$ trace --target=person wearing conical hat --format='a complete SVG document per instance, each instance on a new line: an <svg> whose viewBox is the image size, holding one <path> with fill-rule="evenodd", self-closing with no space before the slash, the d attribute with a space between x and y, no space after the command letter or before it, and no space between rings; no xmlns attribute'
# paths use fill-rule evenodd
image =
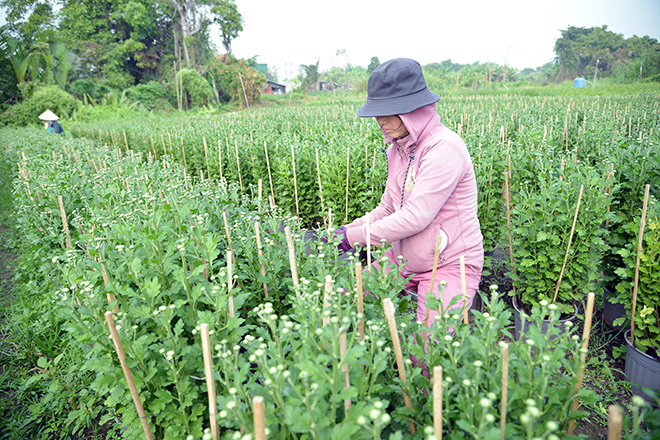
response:
<svg viewBox="0 0 660 440"><path fill-rule="evenodd" d="M46 131L49 133L55 133L63 135L65 134L61 125L58 121L59 117L49 110L47 110L39 116L39 119L46 121L45 124Z"/></svg>
<svg viewBox="0 0 660 440"><path fill-rule="evenodd" d="M41 114L38 118L41 120L48 121L54 121L59 119L59 117L49 110L47 110Z"/></svg>

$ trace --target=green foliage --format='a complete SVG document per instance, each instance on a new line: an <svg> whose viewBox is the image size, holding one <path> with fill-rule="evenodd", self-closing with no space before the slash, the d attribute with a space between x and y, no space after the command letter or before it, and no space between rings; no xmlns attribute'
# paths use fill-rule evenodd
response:
<svg viewBox="0 0 660 440"><path fill-rule="evenodd" d="M0 28L0 109L4 109L10 100L15 100L18 98L19 92L17 85L18 83L11 62L11 51L9 38L7 33L4 28Z"/></svg>
<svg viewBox="0 0 660 440"><path fill-rule="evenodd" d="M243 31L244 20L238 10L234 0L216 0L211 2L211 14L213 14L213 22L219 25L222 38L222 44L228 54L231 53L231 41L235 39L239 33Z"/></svg>
<svg viewBox="0 0 660 440"><path fill-rule="evenodd" d="M381 63L378 57L372 57L368 66L367 67L367 73L371 74Z"/></svg>
<svg viewBox="0 0 660 440"><path fill-rule="evenodd" d="M151 81L145 84L139 84L126 89L126 97L133 102L138 102L148 110L157 109L163 111L169 104L167 101L167 90L159 83L155 81Z"/></svg>
<svg viewBox="0 0 660 440"><path fill-rule="evenodd" d="M258 394L265 398L267 424L273 437L384 438L423 438L424 426L430 425L430 383L418 363L404 362L408 383L398 380L381 300L393 300L405 359L423 360L428 369L440 364L445 370L446 437L498 438L502 339L510 340L511 313L493 290L484 315L474 311L474 325L465 327L453 314L424 330L408 315L409 298L397 298L403 282L394 270L363 272L365 337L363 344L355 335L361 319L356 312L354 260L338 265L335 243L308 243L301 228L325 223L331 207L335 225L363 214L377 204L387 169L380 151L382 136L375 121L354 115L363 99L336 94L331 101L311 100L300 106L258 109L230 114L179 115L164 118L146 114L75 124L66 139L44 136L40 130L2 130L0 142L27 177L14 179L17 234L25 244L26 264L20 269L32 283L25 289L44 302L16 315L19 320L33 324L21 329L21 339L39 342L39 352L31 361L53 372L30 383L74 391L51 397L62 414L65 403L82 392L56 373L62 363L75 368L81 384L110 411L99 415L102 421L120 420L124 439L142 437L140 424L108 334L104 313L117 306L116 322L138 390L156 438L199 438L208 423L204 383L200 339L201 323L211 328L219 419L223 436L252 432L251 399ZM444 124L462 134L471 151L479 186L479 214L489 246L508 247L503 187L505 170L511 190L514 269L526 267L530 289L546 283L553 289L563 262L580 184L585 190L560 297L578 301L599 277L607 221L633 205L638 212L637 193L620 192L626 180L653 183L658 180L653 153L658 141L658 94L630 96L446 96L436 106ZM582 418L596 405L593 393L584 389L576 395L586 404L577 412L570 411L581 352L577 328L553 341L532 326L524 338L509 345L509 406L507 432L520 437L561 438L570 418ZM291 228L300 286L294 287L283 226ZM558 307L539 300L531 319L557 318ZM55 367L62 339L76 359L85 348L83 363L63 357ZM69 234L64 233L57 198L61 194L69 220ZM423 330L432 332L427 352L416 336ZM413 398L412 410L405 409L402 388ZM347 336L346 356L337 348L342 333ZM260 224L261 252L257 246L254 223ZM344 365L349 369L350 386L344 391ZM418 435L408 435L411 419L419 427ZM343 399L352 399L352 408L344 415ZM269 208L265 198L272 194L278 207ZM116 95L105 103L127 101ZM259 178L265 192L257 199ZM324 289L329 274L333 288ZM625 212L626 220L639 214Z"/></svg>
<svg viewBox="0 0 660 440"><path fill-rule="evenodd" d="M303 89L308 91L312 91L316 89L319 78L320 71L318 70L319 66L320 58L316 64L305 65L301 65L300 68L302 72L302 83L301 85Z"/></svg>
<svg viewBox="0 0 660 440"><path fill-rule="evenodd" d="M56 21L55 12L53 6L50 2L39 2L32 0L1 0L0 4L5 10L7 14L6 19L6 24L2 27L4 32L22 42L28 46L38 41L43 41L52 39L56 33Z"/></svg>
<svg viewBox="0 0 660 440"><path fill-rule="evenodd" d="M564 312L570 312L573 303L583 298L589 291L593 291L599 277L598 266L594 266L594 261L599 261L605 248L605 230L599 226L607 220L607 199L605 189L607 185L605 166L600 169L580 163L569 156L554 158L536 152L537 157L524 156L511 161L520 164L522 176L514 178L520 185L512 190L511 227L512 241L516 256L511 277L520 299L524 304L537 306L541 300L555 302L555 292ZM581 186L583 189L577 219L575 215ZM560 170L555 170L553 164L557 160L560 164ZM567 255L570 242L570 251Z"/></svg>
<svg viewBox="0 0 660 440"><path fill-rule="evenodd" d="M30 97L19 103L9 108L0 118L0 124L5 125L35 125L39 123L38 116L46 110L50 110L61 118L72 114L76 107L78 102L74 97L57 86L51 86L37 87Z"/></svg>
<svg viewBox="0 0 660 440"><path fill-rule="evenodd" d="M97 419L107 411L102 405L102 397L89 392L92 375L80 370L87 353L65 330L66 323L53 305L51 294L57 283L51 271L51 248L38 238L39 233L20 235L19 231L23 218L20 209L16 212L12 198L13 180L16 176L16 151L2 149L0 156L0 222L4 227L0 230L3 267L2 292L0 303L0 362L2 366L0 386L0 431L5 439L36 438L60 438L66 435L73 436L93 435L101 431ZM30 129L32 141L39 140L45 148L54 137L44 141L42 132Z"/></svg>
<svg viewBox="0 0 660 440"><path fill-rule="evenodd" d="M639 254L639 264L636 311L634 318L635 324L634 343L639 350L660 359L660 305L660 252L660 210L656 205L656 199L652 197L649 219L643 234L642 250ZM637 240L628 243L618 251L622 259L622 265L616 269L616 273L622 280L615 286L618 294L614 301L623 303L630 317L632 306L632 298L635 287L634 283L637 264ZM635 224L639 233L639 220Z"/></svg>
<svg viewBox="0 0 660 440"><path fill-rule="evenodd" d="M108 86L103 83L88 78L84 78L72 82L68 84L66 90L80 100L82 100L86 97L96 100L100 100L104 95L112 91Z"/></svg>
<svg viewBox="0 0 660 440"><path fill-rule="evenodd" d="M202 106L212 101L213 97L213 91L211 86L208 81L205 80L200 73L194 70L186 69L181 69L176 76L177 81L183 86L183 104L185 109L188 109Z"/></svg>
<svg viewBox="0 0 660 440"><path fill-rule="evenodd" d="M113 92L105 93L97 102L88 97L84 97L82 102L79 102L77 107L70 116L70 119L76 121L98 121L120 119L133 118L146 115L146 110L139 101L131 101L127 96L126 90L119 95Z"/></svg>
<svg viewBox="0 0 660 440"><path fill-rule="evenodd" d="M637 61L644 58L655 59L660 53L660 45L657 40L647 36L641 37L634 36L625 40L623 35L610 31L606 25L599 27L587 28L571 26L561 31L562 37L556 40L554 50L559 63L558 80L571 79L577 76L584 76L592 78L597 71L602 76L608 76L615 72L618 66L626 65L633 61ZM650 69L646 74L647 78L660 74L651 61Z"/></svg>
<svg viewBox="0 0 660 440"><path fill-rule="evenodd" d="M261 97L261 93L266 84L266 79L253 68L249 66L249 62L234 58L230 55L214 58L207 66L206 77L212 84L215 83L219 99L221 103L238 103L241 109L248 107L245 101L246 95L250 106L260 103Z"/></svg>
<svg viewBox="0 0 660 440"><path fill-rule="evenodd" d="M623 414L623 438L626 440L657 440L660 432L660 395L656 394L652 399L653 403L648 402L639 396L633 396L631 404L626 405L626 410Z"/></svg>
<svg viewBox="0 0 660 440"><path fill-rule="evenodd" d="M89 77L111 88L124 89L134 84L144 76L151 77L157 75L163 55L173 53L170 41L172 34L172 11L167 3L145 0L96 2L89 0L66 2L60 11L59 32L64 43L74 51L81 60L79 77Z"/></svg>
<svg viewBox="0 0 660 440"><path fill-rule="evenodd" d="M438 320L426 338L430 340L426 349L412 337L404 340L414 357L428 366L443 366L443 425L450 438L501 438L501 429L499 424L502 394L501 383L504 360L503 347L507 347L508 385L506 431L506 438L554 438L550 435L562 435L570 420L584 417L584 411L571 412L570 408L580 367L580 350L582 343L575 327L564 333L557 324L560 316L557 306L545 304L535 309L527 319L534 323L520 340L514 341L509 331L512 315L501 299L496 286L491 286L491 300L485 299L486 305L483 313L473 310L474 322L471 326L462 322L463 315L459 307L440 313L447 318ZM433 399L428 399L421 390L431 390L434 386L430 380L417 369L411 369L410 384L403 387L415 401L421 400L427 404L415 406L414 419L421 425L432 425ZM586 405L596 402L598 397L592 390L581 389L576 395ZM545 335L541 330L542 319L549 316L552 323ZM420 327L406 325L404 331L408 334L420 334ZM441 307L439 300L431 300L430 307Z"/></svg>

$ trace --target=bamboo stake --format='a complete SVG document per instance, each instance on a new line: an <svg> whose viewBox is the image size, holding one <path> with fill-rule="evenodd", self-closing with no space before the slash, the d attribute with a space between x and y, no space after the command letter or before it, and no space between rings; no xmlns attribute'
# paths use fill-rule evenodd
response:
<svg viewBox="0 0 660 440"><path fill-rule="evenodd" d="M371 272L372 261L371 252L371 245L370 222L370 213L367 213L365 217L366 219L366 242L367 264L368 271Z"/></svg>
<svg viewBox="0 0 660 440"><path fill-rule="evenodd" d="M318 183L319 187L319 195L321 203L321 209L324 213L326 211L325 210L323 194L321 182L320 165L319 158L318 147L315 147L316 160L317 176Z"/></svg>
<svg viewBox="0 0 660 440"><path fill-rule="evenodd" d="M128 146L127 139L125 131L123 131L123 135L125 143L126 152L128 152L129 147Z"/></svg>
<svg viewBox="0 0 660 440"><path fill-rule="evenodd" d="M299 283L297 270L296 261L295 249L291 233L290 226L285 226L285 232L289 254L289 259L292 278L294 287L296 291L296 295L299 296Z"/></svg>
<svg viewBox="0 0 660 440"><path fill-rule="evenodd" d="M612 162L611 167L611 169L606 178L608 184L606 187L605 191L608 197L608 199L611 193L611 189L609 183L610 179L614 173L614 165ZM609 221L610 223L609 217L608 217L605 224L605 228L609 233ZM606 207L606 211L609 215L611 208L611 202L608 202L607 209Z"/></svg>
<svg viewBox="0 0 660 440"><path fill-rule="evenodd" d="M182 148L182 152L184 164L184 178L185 188L187 192L188 190L188 175L187 164L186 159L185 148L183 144L183 138L181 138Z"/></svg>
<svg viewBox="0 0 660 440"><path fill-rule="evenodd" d="M222 156L221 141L222 140L218 139L218 149L219 169L219 176L221 182L223 180L222 167Z"/></svg>
<svg viewBox="0 0 660 440"><path fill-rule="evenodd" d="M58 201L64 233L65 233L65 241L67 249L72 247L68 225L66 214L63 202L63 197L58 195Z"/></svg>
<svg viewBox="0 0 660 440"><path fill-rule="evenodd" d="M346 187L345 208L345 218L344 223L348 223L348 203L349 189L350 157L350 150L351 149L347 148L347 157L346 178Z"/></svg>
<svg viewBox="0 0 660 440"><path fill-rule="evenodd" d="M204 361L205 373L209 406L209 415L212 435L214 440L218 440L219 438L218 426L216 417L217 415L217 409L215 385L213 374L213 364L211 350L209 328L208 323L202 323L200 327Z"/></svg>
<svg viewBox="0 0 660 440"><path fill-rule="evenodd" d="M621 440L622 422L622 409L617 405L610 405L608 408L608 440Z"/></svg>
<svg viewBox="0 0 660 440"><path fill-rule="evenodd" d="M501 433L501 440L505 440L506 422L508 395L508 344L504 343L502 346L502 375L501 388L502 392L501 399L501 408L500 415L501 419L500 423Z"/></svg>
<svg viewBox="0 0 660 440"><path fill-rule="evenodd" d="M242 175L241 170L239 157L238 150L237 141L235 138L235 152L237 164L237 169L239 178L239 182L241 190L242 192L243 190Z"/></svg>
<svg viewBox="0 0 660 440"><path fill-rule="evenodd" d="M261 213L261 208L263 192L263 183L261 178L259 179L258 180L258 203L257 208L259 213Z"/></svg>
<svg viewBox="0 0 660 440"><path fill-rule="evenodd" d="M229 249L232 253L232 258L236 257L233 257L233 249L231 241L227 218L226 211L222 210L222 215L226 236L227 240ZM235 260L234 259L231 261L235 262Z"/></svg>
<svg viewBox="0 0 660 440"><path fill-rule="evenodd" d="M272 199L271 204L273 207L275 204L275 199L271 171L269 161L267 146L266 141L264 141L264 148L266 161L267 165L271 195Z"/></svg>
<svg viewBox="0 0 660 440"><path fill-rule="evenodd" d="M331 275L327 275L325 278L324 292L323 307L323 313L329 305L330 297L332 293L333 283ZM325 316L325 312L322 321L322 327L326 327L329 322L329 316Z"/></svg>
<svg viewBox="0 0 660 440"><path fill-rule="evenodd" d="M643 239L643 234L645 226L646 217L650 188L650 184L646 184L645 190L642 213L640 221L640 227L638 237L636 265L634 279L632 304L631 319L631 325L630 340L631 344L634 344L635 317L636 305L638 291L639 273L640 259L642 251Z"/></svg>
<svg viewBox="0 0 660 440"><path fill-rule="evenodd" d="M465 325L469 324L468 314L467 297L466 273L464 256L460 256L459 259L461 282L463 305L462 311L463 313L463 319Z"/></svg>
<svg viewBox="0 0 660 440"><path fill-rule="evenodd" d="M261 262L261 258L263 255L262 246L260 236L259 227L259 223L255 221L254 226L258 253L260 260L260 271L262 276L265 277L265 269L263 263ZM265 298L269 298L268 292L268 288L266 282L263 282L263 286Z"/></svg>
<svg viewBox="0 0 660 440"><path fill-rule="evenodd" d="M231 171L230 169L230 165L229 165L231 158L231 156L229 148L229 143L228 139L225 139L226 152L226 156L228 165L228 170Z"/></svg>
<svg viewBox="0 0 660 440"><path fill-rule="evenodd" d="M105 318L109 328L121 366L128 384L130 392L147 440L154 440L138 394L130 368L125 361L126 356L114 322L114 318L111 311L105 311Z"/></svg>
<svg viewBox="0 0 660 440"><path fill-rule="evenodd" d="M434 260L431 278L430 289L429 295L434 291L435 280L437 271L437 267L439 259L440 250L442 246L443 241L443 237L440 233L436 241L436 245L434 255ZM427 306L425 314L424 326L427 327L429 326L428 321L430 314L430 310ZM423 335L424 340L426 335Z"/></svg>
<svg viewBox="0 0 660 440"><path fill-rule="evenodd" d="M101 262L101 267L102 277L104 282L104 286L107 290L108 289L109 283L109 277L108 277L106 268L104 263ZM114 302L116 301L116 297L113 293L107 292L106 294L108 305L110 305ZM118 305L116 302L115 306L112 311L114 313L119 313L119 310Z"/></svg>
<svg viewBox="0 0 660 440"><path fill-rule="evenodd" d="M253 412L254 434L254 440L266 440L265 423L264 402L264 398L261 396L255 396L253 399Z"/></svg>
<svg viewBox="0 0 660 440"><path fill-rule="evenodd" d="M233 266L232 262L233 258L233 251L227 251L227 280L228 296L228 300L229 318L234 318L235 314L234 309L234 300L232 292L233 282L233 275L232 270Z"/></svg>
<svg viewBox="0 0 660 440"><path fill-rule="evenodd" d="M203 137L203 141L205 157L206 164L207 176L209 180L209 184L211 182L211 178L209 166L209 162L208 151L207 142L205 137Z"/></svg>
<svg viewBox="0 0 660 440"><path fill-rule="evenodd" d="M433 370L433 409L434 431L434 435L438 440L442 440L443 430L443 366L435 366Z"/></svg>
<svg viewBox="0 0 660 440"><path fill-rule="evenodd" d="M346 332L342 332L339 337L340 347L340 357L342 364L341 368L344 373L344 389L347 390L350 388L350 377L349 366L345 359L347 351L347 337ZM352 403L350 398L344 400L344 404L345 416L346 418L351 407Z"/></svg>
<svg viewBox="0 0 660 440"><path fill-rule="evenodd" d="M505 200L506 204L507 224L508 231L510 260L511 271L515 272L513 261L512 233L511 228L510 203L509 189L508 180L508 173L504 171L505 183ZM516 286L512 282L512 287L515 294L516 291Z"/></svg>
<svg viewBox="0 0 660 440"><path fill-rule="evenodd" d="M392 301L388 298L383 299L383 306L392 339L395 354L399 377L403 384L405 385L407 381L406 379L406 375L400 343L394 313L394 307ZM402 388L405 406L412 411L412 406L410 398ZM416 430L414 422L409 422L411 434L415 434Z"/></svg>
<svg viewBox="0 0 660 440"><path fill-rule="evenodd" d="M566 266L570 250L570 248L575 228L577 220L583 192L584 186L585 185L581 185L578 197L577 205L571 230L564 260L558 281L556 287L554 294L552 303L555 303L563 276L564 271Z"/></svg>
<svg viewBox="0 0 660 440"><path fill-rule="evenodd" d="M154 141L153 134L150 134L152 149L154 155L154 159L156 160L158 159L155 147L155 143Z"/></svg>
<svg viewBox="0 0 660 440"><path fill-rule="evenodd" d="M364 308L362 276L362 269L361 262L355 262L356 277L357 297L357 311L361 316L360 321L358 326L358 330L360 335L359 340L362 341L364 340Z"/></svg>
<svg viewBox="0 0 660 440"><path fill-rule="evenodd" d="M246 90L243 82L241 73L239 71L239 78L242 88L246 106L249 110L250 106L246 92Z"/></svg>
<svg viewBox="0 0 660 440"><path fill-rule="evenodd" d="M176 66L176 59L173 63L175 80L175 87L177 98L177 106L180 113L181 110L181 103L179 87L176 72L177 71Z"/></svg>
<svg viewBox="0 0 660 440"><path fill-rule="evenodd" d="M299 204L298 197L297 182L296 167L294 149L293 142L291 145L291 151L292 165L294 184L294 191L296 211L296 215L298 219L299 222L300 220Z"/></svg>
<svg viewBox="0 0 660 440"><path fill-rule="evenodd" d="M582 386L583 379L589 340L591 327L595 294L591 291L588 295L584 326L582 339L583 339L581 358L581 366L578 375L578 381L575 386L574 395L576 395ZM575 419L571 419L569 423L567 431L568 435L573 435L573 432L575 424ZM579 399L575 398L573 399L571 411L577 411L579 404Z"/></svg>

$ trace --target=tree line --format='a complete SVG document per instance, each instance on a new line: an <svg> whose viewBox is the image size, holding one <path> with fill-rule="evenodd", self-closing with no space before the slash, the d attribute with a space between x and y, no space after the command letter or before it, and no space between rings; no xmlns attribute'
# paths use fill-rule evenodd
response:
<svg viewBox="0 0 660 440"><path fill-rule="evenodd" d="M7 116L0 116L0 124L11 122L22 124L42 103L29 103L40 89L39 99L52 96L53 106L69 117L81 104L95 105L100 102L139 102L148 110L188 109L209 104L246 107L258 102L267 78L277 81L275 73L257 73L256 56L246 60L236 59L231 52L231 42L243 31L244 21L233 0L0 0L0 6L7 11L7 24L0 28L0 107L5 108L17 103ZM542 66L520 71L509 66L492 63L457 64L449 60L428 64L424 68L429 86L436 90L508 88L522 83L546 84L585 77L592 81L605 78L621 83L660 81L660 43L649 36L626 38L605 26L588 28L569 26L554 43L555 59ZM356 66L319 71L319 63L300 66L297 82L303 91L327 90L366 91L367 76L381 61L373 56L367 68ZM214 47L212 38L215 31L223 47ZM78 100L77 104L66 96L65 92Z"/></svg>
<svg viewBox="0 0 660 440"><path fill-rule="evenodd" d="M227 70L243 71L244 86L253 82L262 83L250 70L249 61L240 63L231 54L231 43L243 29L244 21L233 0L0 0L0 5L7 13L7 23L0 30L0 56L2 60L2 103L29 98L37 86L54 84L80 98L85 96L98 101L105 94L155 82L167 88L183 87L182 95L191 100L185 82L197 74L209 83L193 93L204 95L206 99L226 102L239 93L223 86L220 79ZM219 34L224 51L213 46L212 32Z"/></svg>

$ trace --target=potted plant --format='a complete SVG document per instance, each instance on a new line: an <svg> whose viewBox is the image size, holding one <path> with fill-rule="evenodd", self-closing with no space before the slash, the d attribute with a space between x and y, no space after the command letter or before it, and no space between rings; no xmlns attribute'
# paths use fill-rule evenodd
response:
<svg viewBox="0 0 660 440"><path fill-rule="evenodd" d="M632 327L625 332L626 348L626 359L625 372L634 394L646 396L642 389L647 388L660 392L660 221L660 207L656 202L655 197L650 196L648 223L639 227L642 236L641 249L636 249L636 242L631 242L619 252L623 259L623 266L615 271L622 278L616 287L617 295L616 300L624 305ZM638 223L642 222L643 214ZM622 321L626 318L621 318L617 321Z"/></svg>
<svg viewBox="0 0 660 440"><path fill-rule="evenodd" d="M618 330L623 327L625 319L619 321L619 318L627 316L624 304L616 292L616 286L623 280L616 270L624 266L623 257L619 252L629 244L635 242L639 228L639 215L640 197L643 192L644 183L653 172L653 160L649 158L651 151L642 151L638 148L622 148L616 151L616 157L612 157L613 163L608 184L607 192L611 195L609 202L610 217L604 226L607 232L605 239L607 244L601 260L601 284L603 291L603 319L607 325Z"/></svg>
<svg viewBox="0 0 660 440"><path fill-rule="evenodd" d="M605 230L601 226L607 219L606 164L600 169L588 166L570 157L561 160L562 168L557 171L553 164L557 159L547 155L543 158L528 158L520 161L541 164L536 170L533 181L519 181L514 186L510 225L512 265L510 274L513 284L512 295L516 314L516 338L524 327L524 315L530 315L531 308L538 307L542 300L556 304L566 319L577 313L577 305L589 291L594 291L599 277L598 264L605 246L604 238Z"/></svg>

